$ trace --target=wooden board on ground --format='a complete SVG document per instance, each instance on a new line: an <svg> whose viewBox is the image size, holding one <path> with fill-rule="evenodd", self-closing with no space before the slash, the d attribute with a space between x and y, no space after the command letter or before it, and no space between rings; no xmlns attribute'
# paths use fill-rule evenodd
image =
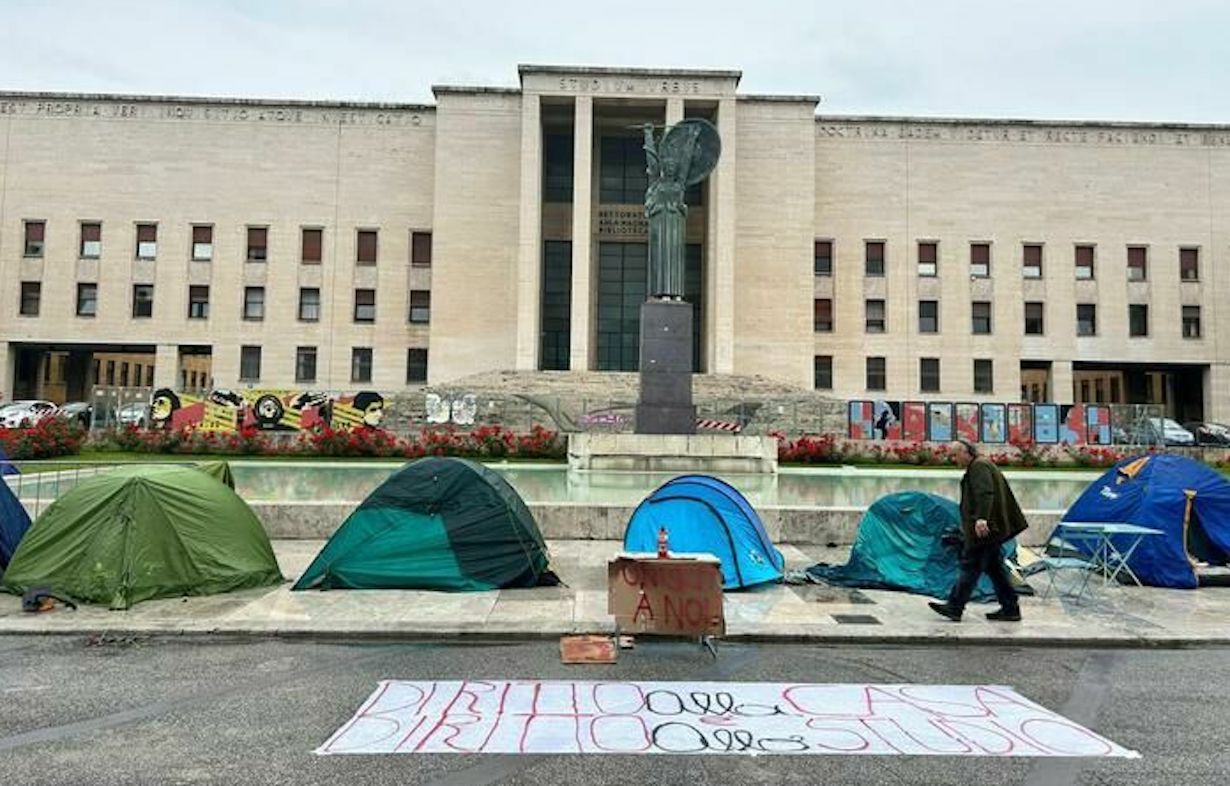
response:
<svg viewBox="0 0 1230 786"><path fill-rule="evenodd" d="M573 635L561 637L560 644L561 662L565 664L615 664L617 657L617 648L614 640L611 636L593 635Z"/></svg>

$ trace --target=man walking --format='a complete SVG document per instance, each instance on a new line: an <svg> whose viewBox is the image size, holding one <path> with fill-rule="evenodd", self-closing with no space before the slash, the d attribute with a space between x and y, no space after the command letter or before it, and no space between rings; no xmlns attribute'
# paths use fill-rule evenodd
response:
<svg viewBox="0 0 1230 786"><path fill-rule="evenodd" d="M956 461L967 469L961 482L960 510L963 542L959 576L946 603L931 602L930 607L939 614L953 621L959 621L981 574L985 573L991 581L1001 608L986 615L989 620L1015 622L1021 621L1018 599L1008 577L1001 552L1001 545L1027 528L1027 522L1004 476L992 462L978 454L977 447L971 442L958 439L955 449Z"/></svg>

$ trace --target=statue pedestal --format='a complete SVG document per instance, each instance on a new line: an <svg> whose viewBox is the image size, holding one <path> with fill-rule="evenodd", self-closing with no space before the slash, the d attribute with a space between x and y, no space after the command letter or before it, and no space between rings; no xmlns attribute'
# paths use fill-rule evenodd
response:
<svg viewBox="0 0 1230 786"><path fill-rule="evenodd" d="M639 434L695 434L695 409L692 399L692 304L681 301L649 300L641 306L640 339L640 391L636 411L635 432Z"/></svg>

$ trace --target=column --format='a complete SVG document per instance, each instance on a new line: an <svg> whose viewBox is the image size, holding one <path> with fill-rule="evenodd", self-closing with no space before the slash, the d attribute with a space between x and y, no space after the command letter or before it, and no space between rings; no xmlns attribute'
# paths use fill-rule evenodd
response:
<svg viewBox="0 0 1230 786"><path fill-rule="evenodd" d="M177 344L158 344L156 348L155 361L154 388L170 388L174 390L180 389L179 348ZM266 369L262 367L262 376Z"/></svg>
<svg viewBox="0 0 1230 786"><path fill-rule="evenodd" d="M541 263L542 250L541 218L542 133L539 96L531 94L523 94L522 99L520 199L520 225L517 264L517 332L515 366L516 370L537 370L540 333Z"/></svg>
<svg viewBox="0 0 1230 786"><path fill-rule="evenodd" d="M574 371L585 371L591 368L591 328L593 296L592 284L593 152L593 98L582 94L575 99L572 224L571 233L572 241L570 327L570 353L569 368Z"/></svg>
<svg viewBox="0 0 1230 786"><path fill-rule="evenodd" d="M1074 402L1073 379L1073 367L1071 361L1061 361L1057 360L1052 362L1050 400L1055 403L1064 404L1069 404Z"/></svg>
<svg viewBox="0 0 1230 786"><path fill-rule="evenodd" d="M684 117L684 99L672 97L667 99L665 117L665 122L668 127L682 121Z"/></svg>
<svg viewBox="0 0 1230 786"><path fill-rule="evenodd" d="M17 352L8 341L0 341L0 401L11 400L15 396L13 390Z"/></svg>
<svg viewBox="0 0 1230 786"><path fill-rule="evenodd" d="M734 374L734 338L736 213L736 100L731 97L720 100L718 108L717 125L722 144L722 153L711 179L710 187L708 239L709 250L707 335L708 339L708 371L712 373Z"/></svg>
<svg viewBox="0 0 1230 786"><path fill-rule="evenodd" d="M1230 364L1214 362L1204 371L1203 378L1204 410L1203 418L1207 421L1222 423L1230 422Z"/></svg>

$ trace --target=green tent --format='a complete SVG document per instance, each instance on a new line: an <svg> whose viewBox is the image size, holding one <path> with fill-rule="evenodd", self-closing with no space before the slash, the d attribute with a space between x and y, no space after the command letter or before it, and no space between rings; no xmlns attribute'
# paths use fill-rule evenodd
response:
<svg viewBox="0 0 1230 786"><path fill-rule="evenodd" d="M220 481L232 490L235 489L235 483L232 471L228 462L221 460L214 460L216 461L203 462L195 464L196 468Z"/></svg>
<svg viewBox="0 0 1230 786"><path fill-rule="evenodd" d="M427 457L407 465L387 479L353 511L295 584L294 589L327 588L373 589L377 588L469 591L558 583L548 568L549 554L532 515L514 489L498 473L463 459Z"/></svg>
<svg viewBox="0 0 1230 786"><path fill-rule="evenodd" d="M19 594L34 586L48 586L56 593L121 609L151 598L212 594L279 583L283 580L264 528L246 503L222 482L190 465L118 468L79 484L52 503L33 525L17 549L0 585L3 590Z"/></svg>

